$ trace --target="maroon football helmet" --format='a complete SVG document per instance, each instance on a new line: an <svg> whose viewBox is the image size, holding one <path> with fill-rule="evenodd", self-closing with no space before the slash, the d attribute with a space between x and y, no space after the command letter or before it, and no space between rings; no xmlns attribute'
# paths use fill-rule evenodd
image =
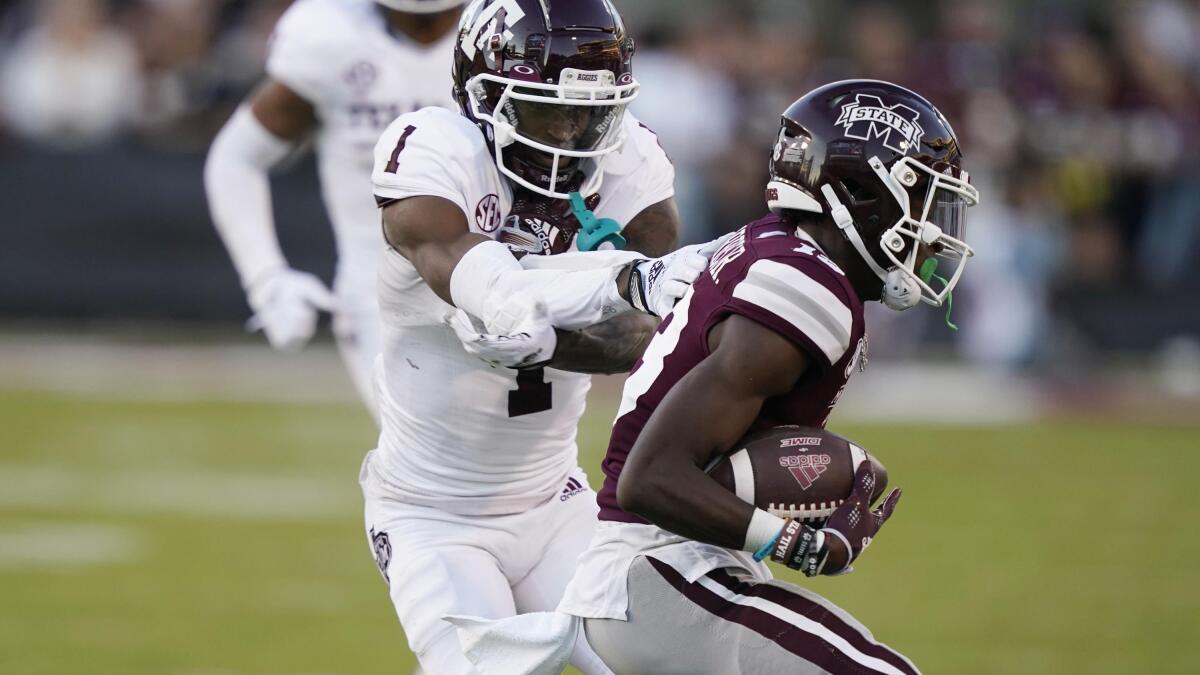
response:
<svg viewBox="0 0 1200 675"><path fill-rule="evenodd" d="M766 198L771 211L792 210L827 214L884 284L883 302L894 309L905 309L922 301L940 307L955 287L973 250L964 242L966 208L978 203L979 196L962 167L962 157L954 131L940 112L925 98L896 84L872 80L847 80L818 87L793 103L782 115L781 127L771 160ZM927 263L915 270L919 243L930 247L946 278L935 275L937 265ZM942 282L936 291L929 283L935 278Z"/></svg>
<svg viewBox="0 0 1200 675"><path fill-rule="evenodd" d="M521 186L545 196L567 199L573 190L589 196L597 191L603 172L597 169L602 157L619 149L624 139L623 122L626 105L636 97L638 86L630 71L634 46L617 12L607 0L475 0L463 11L453 66L454 92L463 113L480 127L488 139L500 172Z"/></svg>

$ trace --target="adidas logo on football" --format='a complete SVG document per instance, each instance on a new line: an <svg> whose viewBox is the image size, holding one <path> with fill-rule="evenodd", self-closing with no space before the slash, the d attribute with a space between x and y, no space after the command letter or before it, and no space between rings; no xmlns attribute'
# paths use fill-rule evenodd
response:
<svg viewBox="0 0 1200 675"><path fill-rule="evenodd" d="M802 490L806 490L811 487L818 477L826 471L831 461L831 457L827 454L815 454L811 455L794 455L779 458L780 466L787 468L800 485Z"/></svg>
<svg viewBox="0 0 1200 675"><path fill-rule="evenodd" d="M567 479L566 487L561 491L560 501L565 501L587 489L584 485L574 478L572 477Z"/></svg>

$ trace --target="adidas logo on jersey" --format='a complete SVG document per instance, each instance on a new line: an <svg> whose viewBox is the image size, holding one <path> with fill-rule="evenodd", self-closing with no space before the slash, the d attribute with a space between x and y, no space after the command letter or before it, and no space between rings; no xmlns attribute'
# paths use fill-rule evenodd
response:
<svg viewBox="0 0 1200 675"><path fill-rule="evenodd" d="M566 486L562 491L560 497L560 501L565 501L587 489L584 485L574 478L571 477L567 479Z"/></svg>

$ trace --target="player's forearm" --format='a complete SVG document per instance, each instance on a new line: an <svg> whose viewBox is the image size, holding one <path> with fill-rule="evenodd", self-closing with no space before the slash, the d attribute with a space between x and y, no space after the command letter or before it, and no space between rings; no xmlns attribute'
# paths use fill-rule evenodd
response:
<svg viewBox="0 0 1200 675"><path fill-rule="evenodd" d="M697 387L713 386L689 375L672 390L654 413L631 451L618 485L618 499L622 508L636 514L669 531L698 541L737 549L743 546L747 528L754 509L703 472L703 466L730 447L743 435L761 404L761 398L739 402L728 401L728 408L720 404L724 397L697 391Z"/></svg>
<svg viewBox="0 0 1200 675"><path fill-rule="evenodd" d="M664 529L689 539L734 549L741 549L745 541L747 528L755 508L723 488L697 467L689 463L673 463L662 462L633 472L623 471L618 488L618 499L620 507L645 519Z"/></svg>
<svg viewBox="0 0 1200 675"><path fill-rule="evenodd" d="M545 270L578 271L602 268L616 267L647 257L638 251L615 250L587 252L574 251L551 255L525 255L518 260L523 269L530 270Z"/></svg>
<svg viewBox="0 0 1200 675"><path fill-rule="evenodd" d="M217 136L209 152L204 171L205 186L212 217L221 238L229 252L244 287L248 288L270 271L286 265L275 233L268 176L269 169L287 154L290 145L267 132L246 107L241 107Z"/></svg>
<svg viewBox="0 0 1200 675"><path fill-rule="evenodd" d="M449 281L450 296L454 305L488 323L494 308L510 297L537 297L544 303L550 325L566 330L579 330L631 309L619 285L624 266L614 266L577 270L524 269L503 245L492 241L484 241L472 247L455 265ZM505 328L488 326L489 330L508 332Z"/></svg>
<svg viewBox="0 0 1200 675"><path fill-rule="evenodd" d="M710 354L672 387L647 422L629 454L618 484L618 499L622 508L637 514L670 531L703 542L740 549L746 545L755 509L703 472L711 459L727 452L748 432L766 400L790 390L803 371L803 365L792 346L775 339L768 329L748 320L728 319L709 332Z"/></svg>
<svg viewBox="0 0 1200 675"><path fill-rule="evenodd" d="M599 373L610 374L628 372L641 356L653 335L658 322L656 318L640 313L626 313L581 330L572 332L560 331L554 357L549 366L561 370L584 373Z"/></svg>

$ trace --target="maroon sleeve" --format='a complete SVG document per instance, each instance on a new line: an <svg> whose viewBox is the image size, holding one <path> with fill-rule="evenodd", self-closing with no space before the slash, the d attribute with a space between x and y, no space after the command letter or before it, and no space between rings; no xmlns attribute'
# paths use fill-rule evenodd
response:
<svg viewBox="0 0 1200 675"><path fill-rule="evenodd" d="M850 347L858 303L839 269L814 255L806 255L789 250L786 254L748 259L741 273L721 281L723 304L709 316L709 328L730 314L739 314L757 322L786 337L806 351L815 362L826 368L840 360Z"/></svg>

